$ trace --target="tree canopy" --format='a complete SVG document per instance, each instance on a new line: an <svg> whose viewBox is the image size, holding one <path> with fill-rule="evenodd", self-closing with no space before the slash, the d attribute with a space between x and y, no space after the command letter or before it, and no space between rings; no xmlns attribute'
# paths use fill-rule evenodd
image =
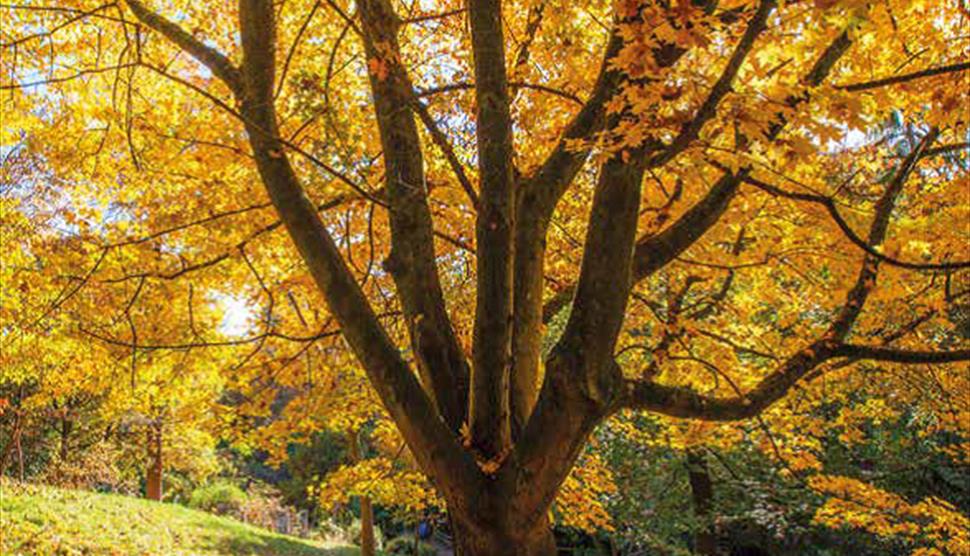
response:
<svg viewBox="0 0 970 556"><path fill-rule="evenodd" d="M286 440L324 428L357 434L365 423L388 457L402 445L435 494L410 470L401 505L440 496L464 554L555 554L548 512L555 499L589 509L579 520L591 528L609 525L593 495L613 487L589 439L599 425L637 439L637 415L654 415L680 448L737 442L754 428L764 431L772 452L797 473L817 468L810 447L830 430L852 433L858 419L894 415L907 403L934 417L927 428L961 436L947 452L967 462L970 261L968 10L964 1L774 0L461 1L311 0L215 2L73 1L3 5L2 66L3 380L39 384L49 400L109 391L109 408L225 433L226 438L285 449ZM818 519L852 520L851 498L872 496L866 483L820 475L810 484L820 492L843 492ZM348 493L355 473L381 478L390 463L377 457L335 478L332 488ZM899 517L954 516L930 502L905 506ZM254 426L281 412L286 416L267 429ZM867 388L880 392L868 401L854 395ZM846 405L836 419L821 409ZM893 521L882 532L910 530Z"/></svg>

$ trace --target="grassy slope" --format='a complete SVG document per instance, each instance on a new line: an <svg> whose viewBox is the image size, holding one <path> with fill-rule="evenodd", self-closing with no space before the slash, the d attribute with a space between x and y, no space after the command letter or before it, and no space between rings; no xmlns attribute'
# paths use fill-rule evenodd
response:
<svg viewBox="0 0 970 556"><path fill-rule="evenodd" d="M333 556L357 556L358 548L343 546L327 546L302 539L281 535L233 520L171 504L158 503L130 497L19 484L5 481L0 489L0 555L31 554L170 555Z"/></svg>

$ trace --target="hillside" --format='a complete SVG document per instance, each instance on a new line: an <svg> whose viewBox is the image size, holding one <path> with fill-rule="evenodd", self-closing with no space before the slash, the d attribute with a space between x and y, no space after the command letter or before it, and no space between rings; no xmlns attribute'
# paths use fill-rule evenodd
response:
<svg viewBox="0 0 970 556"><path fill-rule="evenodd" d="M356 547L327 545L275 533L236 521L173 504L160 503L124 496L19 484L4 481L0 495L0 553L7 555L48 554L71 554L124 555L128 554L294 556L353 556L359 553Z"/></svg>

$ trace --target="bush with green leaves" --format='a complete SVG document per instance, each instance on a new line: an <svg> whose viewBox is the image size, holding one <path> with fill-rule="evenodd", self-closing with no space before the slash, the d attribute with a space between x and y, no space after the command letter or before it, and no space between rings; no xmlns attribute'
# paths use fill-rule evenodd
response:
<svg viewBox="0 0 970 556"><path fill-rule="evenodd" d="M193 491L189 499L189 506L221 515L237 515L247 500L247 495L240 487L228 481L220 480L207 485L199 487Z"/></svg>
<svg viewBox="0 0 970 556"><path fill-rule="evenodd" d="M419 541L417 545L418 547L417 554L415 555L415 540L413 536L407 535L402 535L391 540L386 544L385 553L392 555L408 556L435 556L437 552L433 546L425 542Z"/></svg>

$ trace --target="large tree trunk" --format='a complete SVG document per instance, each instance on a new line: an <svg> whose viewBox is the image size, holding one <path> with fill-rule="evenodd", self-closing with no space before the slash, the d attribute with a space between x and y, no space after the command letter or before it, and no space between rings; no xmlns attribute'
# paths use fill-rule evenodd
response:
<svg viewBox="0 0 970 556"><path fill-rule="evenodd" d="M162 485L163 471L162 448L162 433L160 424L151 426L148 432L148 466L146 472L146 498L152 500L161 501L163 492Z"/></svg>
<svg viewBox="0 0 970 556"><path fill-rule="evenodd" d="M514 520L501 520L505 523L498 525L489 516L473 515L468 518L459 518L452 515L452 522L455 552L457 556L506 556L513 554L520 556L555 556L557 552L555 541L549 522L544 518L531 527Z"/></svg>

